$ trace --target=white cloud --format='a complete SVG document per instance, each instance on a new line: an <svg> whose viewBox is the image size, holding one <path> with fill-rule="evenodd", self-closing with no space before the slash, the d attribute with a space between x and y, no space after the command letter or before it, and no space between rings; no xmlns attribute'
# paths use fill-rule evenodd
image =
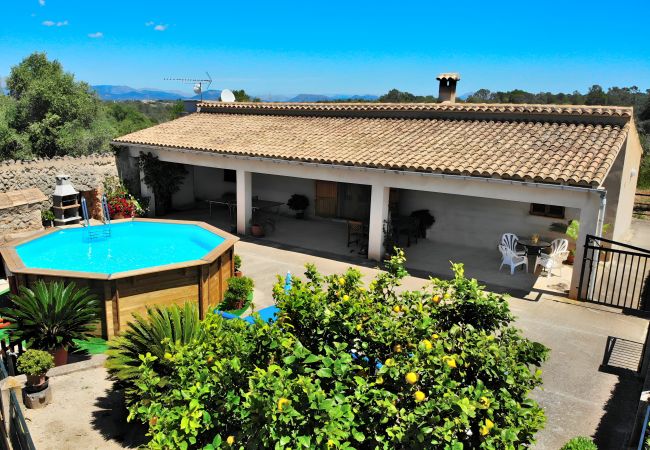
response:
<svg viewBox="0 0 650 450"><path fill-rule="evenodd" d="M68 21L67 20L55 22L50 20L47 20L42 22L42 25L49 27L55 26L58 27L66 26L68 25Z"/></svg>
<svg viewBox="0 0 650 450"><path fill-rule="evenodd" d="M46 4L45 0L38 0L39 5L41 6L45 6L45 2Z"/></svg>
<svg viewBox="0 0 650 450"><path fill-rule="evenodd" d="M154 27L154 30L159 31L165 31L168 27L168 25L164 25L160 24Z"/></svg>
<svg viewBox="0 0 650 450"><path fill-rule="evenodd" d="M149 22L145 22L145 26L149 27L150 26L154 25L154 22L152 21L147 21Z"/></svg>
<svg viewBox="0 0 650 450"><path fill-rule="evenodd" d="M95 39L101 38L103 37L103 33L101 32L94 32L96 33L92 33L88 34L88 37Z"/></svg>

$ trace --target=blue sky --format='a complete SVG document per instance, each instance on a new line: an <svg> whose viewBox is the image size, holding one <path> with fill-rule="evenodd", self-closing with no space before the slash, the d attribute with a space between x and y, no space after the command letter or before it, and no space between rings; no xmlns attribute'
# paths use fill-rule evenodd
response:
<svg viewBox="0 0 650 450"><path fill-rule="evenodd" d="M468 92L484 87L494 90L520 88L532 91L585 91L590 84L650 87L650 47L647 36L650 1L636 0L616 3L609 1L421 1L295 1L238 2L118 0L0 0L0 76L7 76L11 67L33 51L44 51L61 61L66 69L92 84L109 84L170 89L187 89L182 85L162 79L169 76L203 77L207 70L215 81L212 88L243 88L254 94L340 93L361 94L381 94L394 87L420 94L437 94L435 75L446 70L461 72L460 93Z"/></svg>

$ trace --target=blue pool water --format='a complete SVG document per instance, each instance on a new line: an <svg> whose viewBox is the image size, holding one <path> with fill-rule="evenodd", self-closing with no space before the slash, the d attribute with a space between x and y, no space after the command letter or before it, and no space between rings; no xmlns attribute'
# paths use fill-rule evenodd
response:
<svg viewBox="0 0 650 450"><path fill-rule="evenodd" d="M89 229L79 228L71 228L63 229L18 246L16 251L25 265L31 268L63 270L109 274L200 259L217 246L223 242L224 238L196 225L153 222L124 222L110 225L110 237L91 240L87 238ZM100 231L98 227L90 227L94 231Z"/></svg>

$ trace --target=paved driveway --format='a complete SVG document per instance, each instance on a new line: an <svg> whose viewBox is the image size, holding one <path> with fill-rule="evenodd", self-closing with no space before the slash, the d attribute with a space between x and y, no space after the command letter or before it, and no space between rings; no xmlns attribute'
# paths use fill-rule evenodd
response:
<svg viewBox="0 0 650 450"><path fill-rule="evenodd" d="M544 387L533 394L546 410L547 426L538 436L537 449L558 449L570 438L580 434L597 438L600 448L613 449L620 448L632 426L641 387L637 379L623 371L617 374L599 370L609 336L619 338L614 357L620 364L632 366L639 357L640 343L644 342L648 320L612 312L542 298L536 302L514 298L510 300L511 308L518 318L517 324L529 338L539 341L552 349L550 359L544 366ZM377 273L376 269L292 251L288 251L248 242L239 242L235 250L243 259L243 272L255 280L255 306L260 309L273 303L270 292L277 275L290 271L294 274L302 274L305 262L314 262L323 274L341 273L349 266L355 266L365 275L367 282ZM427 280L410 276L404 283L404 288L417 289Z"/></svg>

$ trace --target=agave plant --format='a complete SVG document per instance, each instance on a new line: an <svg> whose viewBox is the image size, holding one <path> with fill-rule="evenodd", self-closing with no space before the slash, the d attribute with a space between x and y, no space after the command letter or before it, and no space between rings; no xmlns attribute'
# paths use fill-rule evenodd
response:
<svg viewBox="0 0 650 450"><path fill-rule="evenodd" d="M108 346L106 367L114 378L127 384L137 375L137 369L142 363L139 356L149 353L157 357L157 371L164 373L165 360L164 356L172 344L184 344L203 339L204 335L196 306L188 302L182 308L176 305L169 307L148 307L146 318L134 313L134 320L128 323L125 332L109 341Z"/></svg>
<svg viewBox="0 0 650 450"><path fill-rule="evenodd" d="M3 318L12 323L9 328L15 337L26 342L29 347L51 351L57 349L66 348L73 343L73 339L87 339L96 328L95 324L100 320L100 302L85 288L78 289L74 283L53 282L49 283L39 280L30 288L21 285L18 295L10 295L11 306L0 310Z"/></svg>

